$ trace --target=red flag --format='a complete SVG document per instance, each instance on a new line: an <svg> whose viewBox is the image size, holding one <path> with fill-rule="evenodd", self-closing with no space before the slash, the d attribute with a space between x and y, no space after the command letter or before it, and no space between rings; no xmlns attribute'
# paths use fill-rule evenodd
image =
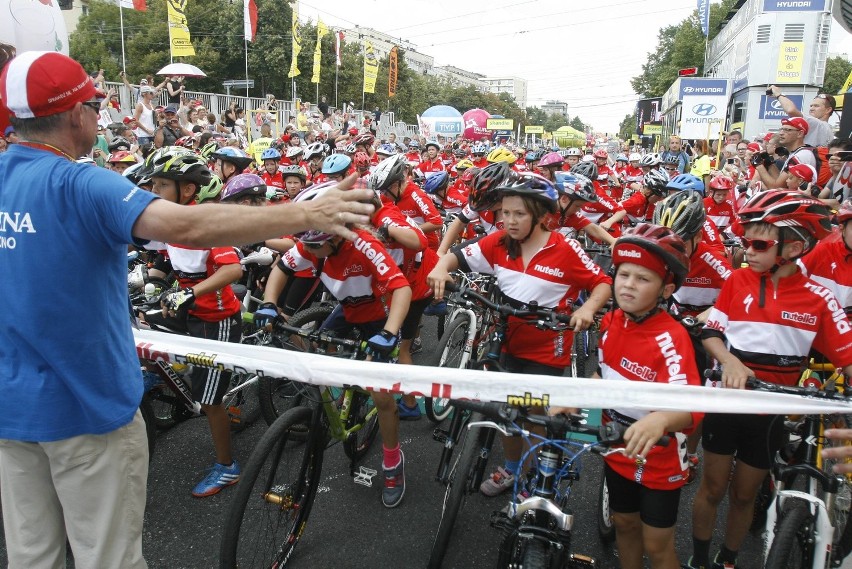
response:
<svg viewBox="0 0 852 569"><path fill-rule="evenodd" d="M342 65L341 54L341 45L344 38L344 35L342 31L338 31L336 34L336 64L338 67Z"/></svg>
<svg viewBox="0 0 852 569"><path fill-rule="evenodd" d="M123 8L131 9L141 11L146 11L147 9L145 0L119 0L119 5Z"/></svg>
<svg viewBox="0 0 852 569"><path fill-rule="evenodd" d="M257 27L257 7L254 0L244 0L244 34L247 41L254 41Z"/></svg>

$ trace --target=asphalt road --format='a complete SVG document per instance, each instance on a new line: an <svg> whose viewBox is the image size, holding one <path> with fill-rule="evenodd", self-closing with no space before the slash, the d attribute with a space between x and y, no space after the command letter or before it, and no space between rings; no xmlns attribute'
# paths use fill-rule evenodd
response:
<svg viewBox="0 0 852 569"><path fill-rule="evenodd" d="M425 567L440 517L444 488L433 480L441 446L431 438L433 426L425 417L418 421L401 423L401 439L406 458L407 489L403 503L396 509L385 509L380 502L380 478L372 489L354 484L348 473L348 461L339 445L328 448L323 469L323 479L304 536L287 567L352 569L371 567L398 569ZM189 492L212 463L213 452L206 421L198 417L160 434L150 468L143 546L146 558L151 569L188 569L218 567L218 553L225 512L233 487L206 499L194 499ZM495 566L501 534L488 525L491 513L507 504L504 498L486 498L477 494L468 499L456 524L457 537L446 558L445 567L463 569L487 568ZM601 544L596 532L596 497L601 469L601 459L587 455L572 500L575 514L574 551L595 557L601 568L617 568L619 564L613 546ZM677 529L677 546L683 562L691 552L690 505L697 483L684 490ZM236 459L245 465L253 447L266 428L263 419L232 438ZM741 569L758 568L759 539L749 535L740 557ZM436 343L434 319L424 327L424 352L414 358L425 362ZM379 470L381 454L377 441L363 463ZM5 539L0 544L0 566L6 566ZM493 460L501 460L498 448ZM714 551L721 538L717 532ZM725 523L722 510L719 525Z"/></svg>

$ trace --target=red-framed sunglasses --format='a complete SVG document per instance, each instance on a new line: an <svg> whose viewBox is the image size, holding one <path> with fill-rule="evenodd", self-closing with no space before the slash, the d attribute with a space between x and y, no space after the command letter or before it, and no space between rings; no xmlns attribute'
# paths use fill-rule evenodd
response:
<svg viewBox="0 0 852 569"><path fill-rule="evenodd" d="M749 239L744 237L740 239L744 249L752 248L755 252L764 252L777 245L781 242L777 240Z"/></svg>

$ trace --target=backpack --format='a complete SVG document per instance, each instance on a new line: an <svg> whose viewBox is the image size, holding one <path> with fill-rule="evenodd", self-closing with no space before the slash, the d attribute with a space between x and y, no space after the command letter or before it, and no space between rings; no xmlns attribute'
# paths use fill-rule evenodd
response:
<svg viewBox="0 0 852 569"><path fill-rule="evenodd" d="M833 176L829 166L828 147L826 146L820 146L816 147L808 145L804 146L811 150L814 156L816 165L817 177L816 185L823 188Z"/></svg>

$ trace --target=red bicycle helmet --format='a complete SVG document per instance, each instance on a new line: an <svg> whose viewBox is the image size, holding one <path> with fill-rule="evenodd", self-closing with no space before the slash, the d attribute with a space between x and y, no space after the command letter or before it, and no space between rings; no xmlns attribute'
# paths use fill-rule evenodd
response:
<svg viewBox="0 0 852 569"><path fill-rule="evenodd" d="M470 185L475 177L480 171L480 169L475 167L471 167L464 170L463 171L459 178L461 182L467 185Z"/></svg>
<svg viewBox="0 0 852 569"><path fill-rule="evenodd" d="M837 224L842 224L852 219L852 200L848 200L842 203L835 217Z"/></svg>
<svg viewBox="0 0 852 569"><path fill-rule="evenodd" d="M371 146L375 139L373 135L365 132L357 135L353 138L351 142L356 145Z"/></svg>
<svg viewBox="0 0 852 569"><path fill-rule="evenodd" d="M684 240L667 227L659 226L648 223L638 223L635 227L626 231L615 243L612 250L613 266L628 262L639 264L657 272L663 278L664 282L674 282L676 291L681 286L689 270L690 263ZM637 247L651 253L655 258L642 258L641 251L636 251Z"/></svg>
<svg viewBox="0 0 852 569"><path fill-rule="evenodd" d="M357 170L361 171L369 169L370 165L370 159L368 154L364 152L356 152L353 159L354 165Z"/></svg>
<svg viewBox="0 0 852 569"><path fill-rule="evenodd" d="M735 185L733 180L729 177L724 175L717 175L710 180L709 185L710 191L720 190L729 191L733 190Z"/></svg>
<svg viewBox="0 0 852 569"><path fill-rule="evenodd" d="M500 201L500 194L495 190L512 174L507 162L494 162L482 169L474 176L471 190L469 194L468 202L470 206L474 211L481 212L488 210Z"/></svg>
<svg viewBox="0 0 852 569"><path fill-rule="evenodd" d="M808 244L812 247L815 242L829 235L832 231L830 209L819 200L809 198L800 192L781 190L769 190L757 194L748 200L740 209L738 213L740 223L744 225L751 223L765 223L773 225L781 229L790 228L803 238L808 236L812 242ZM804 231L808 235L802 235L800 231Z"/></svg>
<svg viewBox="0 0 852 569"><path fill-rule="evenodd" d="M598 148L600 149L595 150L593 154L593 157L597 159L597 158L608 159L608 154L606 150L602 148Z"/></svg>

